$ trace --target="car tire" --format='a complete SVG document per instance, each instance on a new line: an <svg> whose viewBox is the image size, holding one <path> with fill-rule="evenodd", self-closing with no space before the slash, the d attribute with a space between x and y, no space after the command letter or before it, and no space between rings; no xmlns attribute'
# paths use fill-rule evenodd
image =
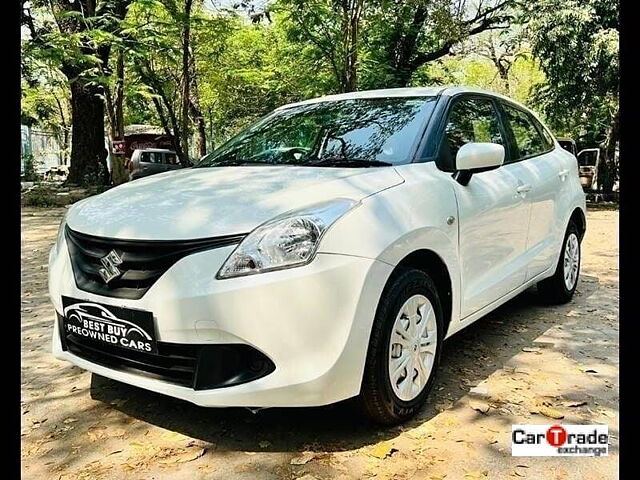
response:
<svg viewBox="0 0 640 480"><path fill-rule="evenodd" d="M443 312L436 285L425 272L415 269L404 269L395 273L384 289L376 312L369 343L359 402L361 409L367 417L377 423L391 425L403 422L415 415L423 405L433 385L440 358L444 334ZM402 335L412 336L412 340L407 341L395 331L401 331ZM406 364L402 373L396 374L402 367L402 361ZM412 310L417 308L417 314L407 315ZM393 343L397 340L404 343Z"/></svg>
<svg viewBox="0 0 640 480"><path fill-rule="evenodd" d="M567 228L563 242L559 258L554 275L542 281L537 284L538 291L541 298L546 304L561 304L569 302L572 298L575 292L578 282L580 270L581 254L581 245L580 247L581 236L575 223L571 222ZM570 268L573 272L569 272ZM568 272L572 275L568 276Z"/></svg>

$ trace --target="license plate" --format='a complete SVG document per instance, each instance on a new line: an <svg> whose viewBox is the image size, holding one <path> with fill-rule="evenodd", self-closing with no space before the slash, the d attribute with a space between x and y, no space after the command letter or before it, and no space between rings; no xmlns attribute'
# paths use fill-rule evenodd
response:
<svg viewBox="0 0 640 480"><path fill-rule="evenodd" d="M111 306L62 296L63 310L63 329L66 335L73 335L78 338L94 341L103 344L146 353L157 353L157 344L154 325L153 314L147 311Z"/></svg>

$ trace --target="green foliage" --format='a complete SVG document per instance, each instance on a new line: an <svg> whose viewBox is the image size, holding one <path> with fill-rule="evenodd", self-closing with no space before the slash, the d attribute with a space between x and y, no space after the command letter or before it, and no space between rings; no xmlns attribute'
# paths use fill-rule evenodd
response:
<svg viewBox="0 0 640 480"><path fill-rule="evenodd" d="M535 100L556 128L577 138L586 137L592 141L605 142L606 133L618 111L619 68L618 55L618 1L586 0L540 0L530 7L528 30L534 52L548 81L539 85L536 91Z"/></svg>
<svg viewBox="0 0 640 480"><path fill-rule="evenodd" d="M86 188L76 188L72 189L45 182L40 182L21 195L21 202L22 206L37 207L61 207L72 204L87 197L101 193L111 187L105 186L93 186Z"/></svg>
<svg viewBox="0 0 640 480"><path fill-rule="evenodd" d="M411 86L438 85L463 85L481 88L501 93L525 104L531 104L533 92L537 86L544 83L545 79L543 72L539 68L537 62L529 55L519 56L514 62L509 75L511 87L507 90L504 82L500 77L495 67L489 59L476 54L462 56L452 56L430 64L417 71L412 80Z"/></svg>
<svg viewBox="0 0 640 480"><path fill-rule="evenodd" d="M69 78L115 91L115 54L105 55L105 50L124 51L124 122L176 126L191 135L197 133L195 113L184 126L181 111L183 92L183 31L187 22L191 28L191 94L205 123L208 150L219 145L243 127L280 105L344 90L346 72L351 68L357 75L357 89L455 84L476 86L506 94L541 111L558 134L567 134L585 142L608 142L618 110L617 3L603 0L536 0L528 3L505 0L462 2L455 0L385 0L338 2L327 0L275 0L265 3L240 2L240 8L219 0L213 10L202 0L195 0L190 18L185 17L185 0L103 0L94 14L84 16L66 0L32 0L31 9L34 26L22 45L22 123L63 132L70 120ZM114 9L122 2L130 4L122 21Z"/></svg>
<svg viewBox="0 0 640 480"><path fill-rule="evenodd" d="M21 180L29 182L32 181L37 181L41 178L37 173L37 168L36 170L37 165L35 160L32 154L25 154L22 158L24 166L24 172Z"/></svg>

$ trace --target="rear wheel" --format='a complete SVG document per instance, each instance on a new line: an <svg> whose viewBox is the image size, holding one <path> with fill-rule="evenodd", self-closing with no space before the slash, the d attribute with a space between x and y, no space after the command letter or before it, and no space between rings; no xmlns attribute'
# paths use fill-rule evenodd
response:
<svg viewBox="0 0 640 480"><path fill-rule="evenodd" d="M581 256L580 235L577 227L572 221L566 231L559 260L554 275L538 283L538 290L541 297L546 303L555 304L561 304L570 301L574 294L577 286L579 276Z"/></svg>
<svg viewBox="0 0 640 480"><path fill-rule="evenodd" d="M443 337L443 313L435 284L425 272L411 269L404 270L393 278L382 295L372 330L361 392L359 399L364 411L370 419L382 424L396 424L404 421L416 414L425 401L434 381L435 372L438 367Z"/></svg>

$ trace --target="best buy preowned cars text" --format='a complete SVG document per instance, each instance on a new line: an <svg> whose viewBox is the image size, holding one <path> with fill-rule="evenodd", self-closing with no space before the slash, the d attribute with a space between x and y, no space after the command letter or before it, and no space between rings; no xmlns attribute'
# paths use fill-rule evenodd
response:
<svg viewBox="0 0 640 480"><path fill-rule="evenodd" d="M574 156L562 148L532 112L506 97L461 87L378 90L331 96L279 107L190 168L165 173L126 184L74 204L61 224L58 240L50 255L49 291L57 314L52 348L57 357L107 377L206 406L318 406L357 396L365 413L381 423L399 423L417 412L432 386L444 340L534 284L549 302L567 302L575 292L580 266L580 243L585 231L585 201Z"/></svg>

